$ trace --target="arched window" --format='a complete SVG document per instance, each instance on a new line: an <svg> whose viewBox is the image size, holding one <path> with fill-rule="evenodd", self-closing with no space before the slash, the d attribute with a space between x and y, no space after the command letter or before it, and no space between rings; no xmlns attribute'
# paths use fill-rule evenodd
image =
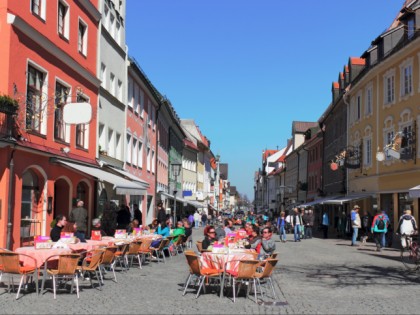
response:
<svg viewBox="0 0 420 315"><path fill-rule="evenodd" d="M39 190L40 190L39 186L38 177L32 171L28 170L23 174L22 179L22 187L21 210L21 219L28 218L32 218L32 212L35 202L37 202L39 197Z"/></svg>

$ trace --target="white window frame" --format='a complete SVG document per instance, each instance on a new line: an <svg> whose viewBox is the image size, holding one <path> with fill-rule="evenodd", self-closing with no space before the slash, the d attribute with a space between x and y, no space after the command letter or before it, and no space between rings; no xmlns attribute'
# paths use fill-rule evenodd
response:
<svg viewBox="0 0 420 315"><path fill-rule="evenodd" d="M395 136L395 128L393 120L394 119L390 116L384 120L383 137L383 146L385 147L392 142L393 137ZM386 154L386 159L387 161L391 160L392 157L390 155Z"/></svg>
<svg viewBox="0 0 420 315"><path fill-rule="evenodd" d="M150 151L152 152L151 159L151 170L154 175L155 171L155 152L154 150Z"/></svg>
<svg viewBox="0 0 420 315"><path fill-rule="evenodd" d="M88 49L87 51L88 39L88 25L87 23L83 21L83 19L79 17L78 30L78 49L79 53L80 53L86 57L87 57ZM84 30L84 32L82 36L82 38L80 38L80 26L83 26ZM82 43L79 42L83 41L82 42Z"/></svg>
<svg viewBox="0 0 420 315"><path fill-rule="evenodd" d="M126 146L127 150L126 157L126 163L132 164L132 138L133 138L131 134L127 133L126 136Z"/></svg>
<svg viewBox="0 0 420 315"><path fill-rule="evenodd" d="M68 3L66 1L62 0L58 0L58 8L60 3L62 5L65 7L65 12L63 24L63 33L60 33L59 25L60 19L59 12L57 9L57 33L61 36L68 40L70 35L69 33L70 27L70 7Z"/></svg>
<svg viewBox="0 0 420 315"><path fill-rule="evenodd" d="M140 105L138 109L139 116L142 118L144 118L144 104L145 106L144 101L145 101L144 94L143 90L140 88L138 89L140 90L139 105Z"/></svg>
<svg viewBox="0 0 420 315"><path fill-rule="evenodd" d="M66 99L66 104L70 102L71 102L71 97L72 89L71 85L67 83L59 78L56 78L56 83L54 88L55 88L57 83L67 88L68 90L68 95ZM59 138L56 140L61 140L66 142L69 143L70 141L71 126L70 125L63 122L64 132L64 139L59 139ZM54 129L55 127L55 114L54 116ZM56 90L55 93L57 93ZM55 135L55 130L54 133Z"/></svg>
<svg viewBox="0 0 420 315"><path fill-rule="evenodd" d="M363 92L359 91L356 96L356 101L355 116L355 121L359 121L361 120L362 110L362 93Z"/></svg>
<svg viewBox="0 0 420 315"><path fill-rule="evenodd" d="M134 86L134 82L132 78L132 77L129 76L128 78L128 82L127 84L128 86L127 91L128 89L127 98L127 103L129 107L133 108L133 101L134 97L133 96Z"/></svg>
<svg viewBox="0 0 420 315"><path fill-rule="evenodd" d="M370 128L367 128L365 131L365 136L363 139L363 164L365 168L371 167L372 165L372 133Z"/></svg>
<svg viewBox="0 0 420 315"><path fill-rule="evenodd" d="M109 31L109 20L110 10L108 6L104 0L104 7L103 24L104 28L108 31Z"/></svg>
<svg viewBox="0 0 420 315"><path fill-rule="evenodd" d="M107 87L107 68L105 64L103 63L101 63L100 75L101 85L102 87L106 89Z"/></svg>
<svg viewBox="0 0 420 315"><path fill-rule="evenodd" d="M413 57L410 57L403 61L400 65L400 100L404 100L413 95L413 90L414 92L413 85Z"/></svg>
<svg viewBox="0 0 420 315"><path fill-rule="evenodd" d="M143 168L143 143L139 138L138 143L138 166L141 168Z"/></svg>
<svg viewBox="0 0 420 315"><path fill-rule="evenodd" d="M99 146L101 146L101 150L106 151L107 149L106 142L106 138L107 130L105 124L99 123L98 132L98 149L99 151Z"/></svg>
<svg viewBox="0 0 420 315"><path fill-rule="evenodd" d="M384 74L383 79L383 94L384 100L383 100L385 108L386 107L388 107L394 104L395 104L395 69L390 69Z"/></svg>
<svg viewBox="0 0 420 315"><path fill-rule="evenodd" d="M122 160L122 137L120 133L116 132L115 135L115 158L119 160Z"/></svg>
<svg viewBox="0 0 420 315"><path fill-rule="evenodd" d="M109 128L108 129L107 136L108 146L107 150L110 157L115 157L115 133L113 129Z"/></svg>
<svg viewBox="0 0 420 315"><path fill-rule="evenodd" d="M151 168L151 148L149 147L147 147L147 171L150 172Z"/></svg>
<svg viewBox="0 0 420 315"><path fill-rule="evenodd" d="M45 21L46 19L46 0L31 0L30 3L30 12ZM40 10L33 10L33 7L36 6L40 7ZM36 12L37 11L39 12Z"/></svg>
<svg viewBox="0 0 420 315"><path fill-rule="evenodd" d="M114 96L115 96L115 92L116 90L115 86L116 86L115 82L116 78L114 74L115 73L110 72L110 81L109 92Z"/></svg>
<svg viewBox="0 0 420 315"><path fill-rule="evenodd" d="M132 142L132 155L133 153L132 160L132 165L137 166L138 166L138 139L135 137L133 137Z"/></svg>

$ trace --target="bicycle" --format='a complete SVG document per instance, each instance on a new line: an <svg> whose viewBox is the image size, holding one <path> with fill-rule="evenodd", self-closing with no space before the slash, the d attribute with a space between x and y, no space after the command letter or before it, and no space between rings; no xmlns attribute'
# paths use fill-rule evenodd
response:
<svg viewBox="0 0 420 315"><path fill-rule="evenodd" d="M419 269L420 269L420 248L417 242L412 240L412 235L408 235L404 234L400 236L405 238L406 242L406 246L401 248L401 260L405 267L410 271L415 271Z"/></svg>

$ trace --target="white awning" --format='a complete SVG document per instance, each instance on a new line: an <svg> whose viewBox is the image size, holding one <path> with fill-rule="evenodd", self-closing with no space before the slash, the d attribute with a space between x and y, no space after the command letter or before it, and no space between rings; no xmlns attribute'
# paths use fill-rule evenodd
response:
<svg viewBox="0 0 420 315"><path fill-rule="evenodd" d="M131 180L139 183L139 185L146 189L149 188L149 183L146 182L134 175L125 170L118 169L114 167L109 166L108 168L126 177L127 177Z"/></svg>
<svg viewBox="0 0 420 315"><path fill-rule="evenodd" d="M331 200L335 198L337 198L340 196L328 196L330 197L320 198L307 203L297 206L298 207L307 207L312 206L318 204L323 204L324 201Z"/></svg>
<svg viewBox="0 0 420 315"><path fill-rule="evenodd" d="M322 204L323 204L342 205L343 204L352 201L360 200L368 198L373 197L373 194L356 194L354 195L350 195L344 196L329 200L324 201Z"/></svg>
<svg viewBox="0 0 420 315"><path fill-rule="evenodd" d="M420 198L420 185L410 188L408 192L409 192L409 197L414 198Z"/></svg>
<svg viewBox="0 0 420 315"><path fill-rule="evenodd" d="M113 184L113 188L116 189L116 193L119 194L142 195L146 195L147 193L146 189L138 183L125 179L122 177L105 171L98 168L82 165L60 160L57 160L57 162L76 170L89 175L103 181Z"/></svg>
<svg viewBox="0 0 420 315"><path fill-rule="evenodd" d="M206 208L206 206L202 203L197 201L185 199L184 201L189 204L195 207L196 208Z"/></svg>

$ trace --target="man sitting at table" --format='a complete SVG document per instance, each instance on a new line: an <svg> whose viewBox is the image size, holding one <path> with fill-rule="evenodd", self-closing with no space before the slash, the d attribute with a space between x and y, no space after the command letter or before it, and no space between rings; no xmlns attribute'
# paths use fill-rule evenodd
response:
<svg viewBox="0 0 420 315"><path fill-rule="evenodd" d="M207 226L207 231L204 239L202 242L202 248L203 250L207 250L209 246L212 246L214 242L218 241L217 240L214 226L210 225L211 226Z"/></svg>
<svg viewBox="0 0 420 315"><path fill-rule="evenodd" d="M98 218L96 218L92 220L92 231L100 231L102 237L105 236L107 236L105 231L101 228L101 220Z"/></svg>
<svg viewBox="0 0 420 315"><path fill-rule="evenodd" d="M50 237L53 242L57 242L60 239L62 230L65 225L67 220L66 217L60 214L58 215L57 215L55 219L56 223L55 225L50 232Z"/></svg>
<svg viewBox="0 0 420 315"><path fill-rule="evenodd" d="M271 255L275 250L276 248L275 242L272 238L272 231L270 227L264 227L262 231L262 241L259 258L263 258L264 259Z"/></svg>

